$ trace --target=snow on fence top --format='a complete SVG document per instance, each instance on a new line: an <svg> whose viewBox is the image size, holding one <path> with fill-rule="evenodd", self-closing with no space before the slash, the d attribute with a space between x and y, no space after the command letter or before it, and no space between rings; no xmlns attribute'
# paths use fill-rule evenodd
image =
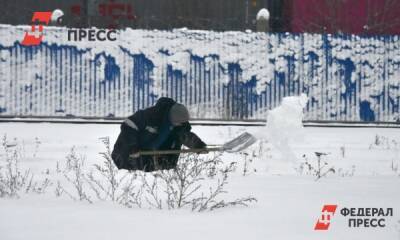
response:
<svg viewBox="0 0 400 240"><path fill-rule="evenodd" d="M87 117L126 116L137 110L152 105L159 96L169 96L189 106L192 116L196 118L243 119L265 118L266 111L278 106L284 96L307 94L310 100L307 106L305 115L308 120L369 121L399 121L400 44L398 36L372 37L320 35L314 34L274 34L243 32L219 32L178 29L172 31L140 30L129 29L118 32L116 42L67 41L67 28L46 27L44 31L44 42L35 48L20 45L25 31L31 27L0 25L0 103L0 115L64 116L69 115Z"/></svg>
<svg viewBox="0 0 400 240"><path fill-rule="evenodd" d="M258 20L262 19L267 20L269 20L270 16L270 14L268 10L264 8L262 8L257 14L256 19Z"/></svg>

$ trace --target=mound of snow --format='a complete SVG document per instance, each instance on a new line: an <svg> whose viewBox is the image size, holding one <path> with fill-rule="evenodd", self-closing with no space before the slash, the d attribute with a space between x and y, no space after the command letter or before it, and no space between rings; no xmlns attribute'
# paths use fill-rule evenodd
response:
<svg viewBox="0 0 400 240"><path fill-rule="evenodd" d="M268 135L277 141L287 141L288 139L292 139L296 140L302 136L303 128L303 110L307 103L308 99L306 95L302 94L301 96L295 96L283 98L283 100L280 106L274 109L269 111L267 115L267 124L266 126Z"/></svg>
<svg viewBox="0 0 400 240"><path fill-rule="evenodd" d="M304 129L302 121L303 119L303 110L308 101L308 97L304 93L300 96L293 96L284 98L281 105L267 113L267 121L265 130L253 134L261 140L266 140L272 145L273 151L273 157L267 157L269 164L269 171L285 172L294 170L293 166L298 160L293 151L291 145L292 145L303 140L304 133Z"/></svg>

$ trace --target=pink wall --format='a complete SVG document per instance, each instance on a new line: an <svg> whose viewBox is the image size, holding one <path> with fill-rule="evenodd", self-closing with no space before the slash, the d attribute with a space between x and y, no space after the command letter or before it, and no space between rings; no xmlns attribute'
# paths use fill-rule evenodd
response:
<svg viewBox="0 0 400 240"><path fill-rule="evenodd" d="M366 34L400 34L400 0L292 0L289 7L291 18L291 32L301 32L336 33L340 31L345 33Z"/></svg>

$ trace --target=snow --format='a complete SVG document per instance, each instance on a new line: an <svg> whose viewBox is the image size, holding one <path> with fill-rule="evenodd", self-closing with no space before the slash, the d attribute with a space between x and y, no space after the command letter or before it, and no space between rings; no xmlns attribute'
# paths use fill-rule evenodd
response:
<svg viewBox="0 0 400 240"><path fill-rule="evenodd" d="M257 14L256 19L259 20L269 20L270 16L270 14L268 10L264 8L262 8L262 10L261 8Z"/></svg>
<svg viewBox="0 0 400 240"><path fill-rule="evenodd" d="M58 19L62 17L63 15L64 17L64 13L63 11L59 9L55 9L52 13L51 20L52 23L58 23L56 22L60 20Z"/></svg>
<svg viewBox="0 0 400 240"><path fill-rule="evenodd" d="M295 157L289 145L289 142L302 140L303 131L303 110L306 105L308 101L307 97L304 93L300 96L296 97L284 97L280 106L272 110L268 111L265 138L269 140L273 144L275 148L279 150L282 156L282 159L289 161L294 161Z"/></svg>
<svg viewBox="0 0 400 240"><path fill-rule="evenodd" d="M260 139L266 140L272 144L275 150L279 153L280 157L278 157L274 160L279 160L274 163L273 167L279 172L279 167L288 168L286 165L290 165L298 160L293 152L291 145L296 142L302 142L304 133L303 128L303 110L308 101L307 95L303 94L299 96L287 97L283 98L281 105L267 112L266 126L264 131L255 132L254 135Z"/></svg>
<svg viewBox="0 0 400 240"><path fill-rule="evenodd" d="M105 203L91 205L60 200L48 199L41 197L29 197L18 200L0 200L0 211L2 215L0 227L3 239L12 240L29 238L37 240L58 239L73 239L77 240L95 239L99 240L132 238L153 240L165 238L178 240L195 239L208 239L212 240L225 239L308 239L398 239L398 233L395 228L396 221L388 221L386 229L347 229L347 224L338 216L328 232L317 232L312 229L319 215L323 204L328 202L339 203L345 206L374 206L381 205L399 207L399 196L392 193L398 179L379 177L370 183L369 178L358 178L329 180L316 184L307 179L299 178L271 176L265 177L254 176L248 178L245 184L233 183L235 188L240 188L242 192L258 192L259 205L249 208L225 209L221 211L210 213L194 214L184 210L178 211L166 211L139 209L128 209ZM367 199L365 192L370 193Z"/></svg>
<svg viewBox="0 0 400 240"><path fill-rule="evenodd" d="M92 204L61 198L56 198L52 192L44 195L25 194L19 199L0 199L0 227L1 239L13 240L20 239L76 239L111 239L140 238L153 239L172 238L176 240L185 239L361 239L399 239L400 178L391 168L392 163L400 164L400 129L356 128L338 128L308 127L304 129L303 141L292 142L291 147L298 160L274 170L274 165L281 160L279 153L268 141L260 141L248 149L249 156L260 151L264 152L261 157L253 159L249 166L250 171L246 176L242 176L242 165L245 157L240 154L224 154L223 161L238 161L240 165L230 181L228 187L229 195L240 196L254 195L259 201L247 207L236 207L226 208L211 212L194 213L187 209L178 210L130 209L107 202L99 202ZM119 132L119 124L6 123L0 123L0 137L7 133L7 138L23 144L25 153L21 166L28 167L39 176L45 176L44 170L49 168L53 172L57 161L62 162L72 146L76 146L76 151L87 156L87 164L98 163L102 161L98 153L105 150L99 137L109 136L113 143ZM394 217L386 219L387 228L348 228L346 219L337 212L328 231L315 232L313 228L324 204L337 204L341 207L375 207L394 208ZM246 131L254 133L265 131L265 127L259 126L246 127L238 126L193 126L193 131L209 144L220 144ZM329 174L317 182L313 176L293 171L293 167L298 167L305 154L313 164L316 160L314 151L331 153L323 158L329 165L336 168L336 174ZM356 172L350 174L353 165Z"/></svg>

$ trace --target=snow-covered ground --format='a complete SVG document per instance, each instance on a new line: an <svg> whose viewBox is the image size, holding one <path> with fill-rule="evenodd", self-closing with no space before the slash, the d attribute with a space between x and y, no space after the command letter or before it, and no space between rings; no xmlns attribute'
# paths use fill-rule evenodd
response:
<svg viewBox="0 0 400 240"><path fill-rule="evenodd" d="M127 208L111 202L97 202L93 204L55 197L53 185L46 194L22 194L19 199L0 199L0 240L21 239L97 239L214 239L389 239L400 239L400 129L356 128L309 128L304 129L302 138L288 143L288 148L280 149L264 140L259 141L246 151L250 155L238 154L223 154L223 161L236 161L240 165L230 179L227 188L230 197L254 196L259 201L246 207L237 206L199 213L184 209L176 210L137 208ZM6 134L9 143L18 143L23 152L21 167L30 169L39 178L47 175L51 177L55 171L57 162L63 163L74 145L77 153L86 156L87 165L103 162L99 152L104 151L104 146L99 138L109 136L113 144L119 132L119 125L113 124L0 123L0 137ZM363 207L394 208L394 216L386 218L386 228L349 228L347 219L338 213L341 207ZM219 126L194 126L192 130L209 144L220 144L244 131L259 135L267 130L263 127ZM321 213L323 204L337 204L338 208L328 231L315 231L314 226ZM307 172L305 161L316 168L317 160L314 152L329 153L321 159L336 171L316 181L315 174ZM285 150L291 151L296 159L285 159ZM247 162L248 173L243 177L243 162Z"/></svg>

